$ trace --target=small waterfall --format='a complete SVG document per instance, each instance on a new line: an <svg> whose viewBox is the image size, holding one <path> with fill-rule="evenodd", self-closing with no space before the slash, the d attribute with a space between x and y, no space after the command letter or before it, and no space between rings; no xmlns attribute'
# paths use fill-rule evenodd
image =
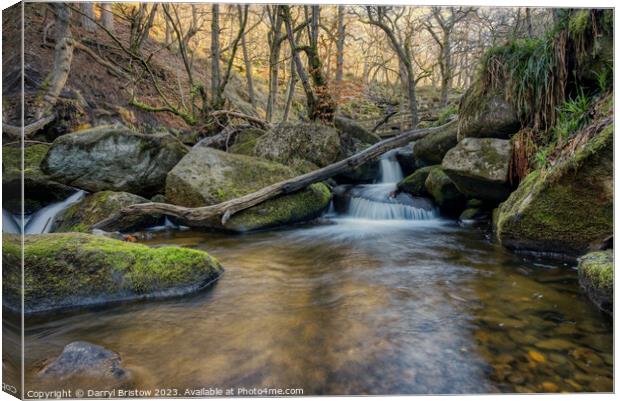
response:
<svg viewBox="0 0 620 401"><path fill-rule="evenodd" d="M29 218L25 225L24 234L38 234L50 232L55 218L58 214L73 204L78 202L85 196L86 192L81 190L79 190L64 200L63 201L51 204L39 210L29 217Z"/></svg>
<svg viewBox="0 0 620 401"><path fill-rule="evenodd" d="M4 233L17 234L21 234L21 224L17 220L15 216L3 208L2 211L2 230Z"/></svg>
<svg viewBox="0 0 620 401"><path fill-rule="evenodd" d="M436 217L436 212L432 204L428 199L415 197L405 193L397 193L397 184L403 177L402 169L395 156L397 150L386 153L380 160L380 183L369 185L360 185L351 189L347 215L349 217L378 220L428 220Z"/></svg>
<svg viewBox="0 0 620 401"><path fill-rule="evenodd" d="M433 209L428 210L408 205L393 203L383 203L360 198L352 198L350 204L348 214L352 217L376 220L425 220L432 219L436 217L435 213Z"/></svg>
<svg viewBox="0 0 620 401"><path fill-rule="evenodd" d="M386 153L380 160L380 168L381 176L380 183L397 183L403 179L403 175L401 167L396 158L396 150Z"/></svg>

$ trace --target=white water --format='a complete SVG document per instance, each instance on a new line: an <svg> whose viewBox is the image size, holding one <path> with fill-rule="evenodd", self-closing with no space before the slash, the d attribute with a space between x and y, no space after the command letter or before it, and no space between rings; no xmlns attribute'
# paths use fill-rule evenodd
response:
<svg viewBox="0 0 620 401"><path fill-rule="evenodd" d="M417 207L412 204L415 200L404 195L396 196L397 183L403 178L402 170L395 156L396 152L392 151L385 154L380 160L380 183L369 185L359 186L353 189L348 210L347 217L374 220L427 220L436 218L436 211L431 207Z"/></svg>
<svg viewBox="0 0 620 401"><path fill-rule="evenodd" d="M63 201L51 204L39 210L32 215L29 218L25 225L24 234L38 234L50 232L55 218L58 214L73 204L78 202L85 196L86 192L81 189L64 200Z"/></svg>
<svg viewBox="0 0 620 401"><path fill-rule="evenodd" d="M17 234L21 233L21 225L13 215L9 212L3 208L2 211L2 231L5 233Z"/></svg>
<svg viewBox="0 0 620 401"><path fill-rule="evenodd" d="M380 160L381 183L392 183L396 184L403 179L403 175L401 167L396 158L396 151L392 151L385 154Z"/></svg>

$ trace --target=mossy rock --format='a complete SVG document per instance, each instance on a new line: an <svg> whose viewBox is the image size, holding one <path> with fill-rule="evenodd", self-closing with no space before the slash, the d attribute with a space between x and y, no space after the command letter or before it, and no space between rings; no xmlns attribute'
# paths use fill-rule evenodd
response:
<svg viewBox="0 0 620 401"><path fill-rule="evenodd" d="M466 201L464 196L444 171L439 167L433 167L430 171L425 182L425 186L426 190L434 200L439 207L442 213L451 216L457 216L462 211Z"/></svg>
<svg viewBox="0 0 620 401"><path fill-rule="evenodd" d="M423 165L430 165L441 164L444 156L448 151L457 145L457 137L458 121L455 120L447 125L445 128L440 131L429 134L415 142L413 146L413 155L415 159Z"/></svg>
<svg viewBox="0 0 620 401"><path fill-rule="evenodd" d="M294 170L281 164L243 155L229 153L206 147L196 147L191 150L169 173L166 179L166 191L165 195L168 201L174 204L189 207L197 207L216 204L248 194L280 181L294 177L296 174Z"/></svg>
<svg viewBox="0 0 620 401"><path fill-rule="evenodd" d="M561 163L545 171L536 170L527 176L505 202L500 205L495 221L495 230L500 243L511 249L538 252L550 252L578 256L591 249L599 249L613 234L613 121L572 156Z"/></svg>
<svg viewBox="0 0 620 401"><path fill-rule="evenodd" d="M440 165L431 166L423 167L417 170L410 175L406 177L398 183L398 190L409 193L414 196L430 196L425 186L425 183L428 176L433 169L440 169Z"/></svg>
<svg viewBox="0 0 620 401"><path fill-rule="evenodd" d="M341 116L336 116L334 120L334 124L337 129L343 133L357 139L363 143L368 144L374 144L381 141L381 138L374 134L368 131L355 121L351 119Z"/></svg>
<svg viewBox="0 0 620 401"><path fill-rule="evenodd" d="M27 215L51 203L60 201L71 195L75 189L57 182L41 171L40 164L49 150L49 145L43 144L37 144L24 147L24 208ZM22 151L20 147L14 147L2 146L2 164L3 204L4 208L15 214L21 214L21 165Z"/></svg>
<svg viewBox="0 0 620 401"><path fill-rule="evenodd" d="M596 304L598 308L609 315L613 315L613 281L614 271L613 250L607 250L605 251L591 252L579 258L578 272L580 285L584 288L590 299Z"/></svg>
<svg viewBox="0 0 620 401"><path fill-rule="evenodd" d="M457 146L447 152L442 162L442 168L462 193L468 197L476 198L497 203L503 201L510 195L511 189L508 178L509 165L512 153L512 146L509 140L490 138L464 138Z"/></svg>
<svg viewBox="0 0 620 401"><path fill-rule="evenodd" d="M187 148L179 141L168 133L141 134L119 125L103 126L60 136L54 142L41 164L41 169L57 181L92 192L108 190L128 192L148 197L162 192L167 173L176 165L187 152Z"/></svg>
<svg viewBox="0 0 620 401"><path fill-rule="evenodd" d="M217 260L203 251L177 247L151 248L147 246L88 234L76 233L57 233L24 236L24 310L27 314L122 301L177 296L197 291L207 286L220 276L223 269ZM22 273L20 236L4 234L3 239L3 306L15 312L21 311L20 298L22 294L21 277Z"/></svg>
<svg viewBox="0 0 620 401"><path fill-rule="evenodd" d="M248 128L238 133L235 138L235 142L228 150L229 152L251 156L255 155L256 140L266 133L264 131L257 128Z"/></svg>
<svg viewBox="0 0 620 401"><path fill-rule="evenodd" d="M90 232L91 226L100 221L111 216L120 210L121 208L135 204L146 203L150 201L140 196L124 192L101 191L87 196L79 202L69 207L56 218L52 230L54 232ZM128 215L111 227L107 227L108 230L119 231L123 231L136 230L156 225L162 216L138 215Z"/></svg>
<svg viewBox="0 0 620 401"><path fill-rule="evenodd" d="M296 223L313 219L320 216L323 211L328 207L331 199L331 192L325 184L321 183L313 184L301 191L291 194L278 197L233 215L225 224L225 228L233 231L242 232Z"/></svg>
<svg viewBox="0 0 620 401"><path fill-rule="evenodd" d="M505 100L504 93L500 90L484 90L482 81L476 80L472 85L465 93L462 98L459 106L458 135L458 140L469 137L475 137L479 138L488 137L504 139L508 139L513 135L518 132L521 126L517 112L511 104Z"/></svg>
<svg viewBox="0 0 620 401"><path fill-rule="evenodd" d="M316 123L282 123L257 139L255 148L256 156L288 165L293 159L304 159L320 167L324 167L335 162L341 154L341 142L337 130L333 127L323 125Z"/></svg>

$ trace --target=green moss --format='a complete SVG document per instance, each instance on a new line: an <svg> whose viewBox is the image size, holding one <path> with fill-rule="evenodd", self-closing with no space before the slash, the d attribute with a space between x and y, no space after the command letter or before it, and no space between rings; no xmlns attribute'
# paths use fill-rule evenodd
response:
<svg viewBox="0 0 620 401"><path fill-rule="evenodd" d="M409 193L415 196L428 196L428 192L425 187L425 182L428 176L433 169L438 169L442 168L439 165L423 167L415 171L415 172L408 176L398 183L398 190Z"/></svg>
<svg viewBox="0 0 620 401"><path fill-rule="evenodd" d="M205 252L184 248L171 247L151 248L144 245L129 243L92 235L72 233L68 234L50 234L26 236L24 240L24 274L25 278L24 295L26 311L35 311L153 296L163 296L192 291L217 278L223 270L218 262ZM20 267L18 262L19 236L3 236L3 258L11 262L6 267L3 278L19 275ZM10 286L4 291L13 305L18 298L19 287Z"/></svg>
<svg viewBox="0 0 620 401"><path fill-rule="evenodd" d="M24 176L34 178L44 176L40 168L40 164L49 150L49 145L40 144L24 147ZM13 147L3 146L2 149L3 182L21 179L21 158L22 156L20 147Z"/></svg>
<svg viewBox="0 0 620 401"><path fill-rule="evenodd" d="M612 250L606 250L608 251L591 252L580 258L578 268L580 271L596 288L613 290L613 273L614 267Z"/></svg>
<svg viewBox="0 0 620 401"><path fill-rule="evenodd" d="M305 189L293 194L281 196L270 200L234 215L230 219L225 226L228 229L236 231L247 231L297 222L312 219L318 217L323 210L328 206L331 199L331 193L327 186L321 183L311 185Z"/></svg>
<svg viewBox="0 0 620 401"><path fill-rule="evenodd" d="M254 150L256 143L256 139L250 139L250 140L234 144L234 145L230 147L229 152L239 154L251 156L254 155Z"/></svg>
<svg viewBox="0 0 620 401"><path fill-rule="evenodd" d="M109 217L124 207L131 205L149 202L149 200L140 196L124 192L102 191L87 196L79 202L71 206L57 217L53 227L54 232L90 232L91 226L104 219ZM150 216L130 215L124 217L122 221L118 222L115 226L109 228L117 231L123 231L150 226L156 224L159 216Z"/></svg>
<svg viewBox="0 0 620 401"><path fill-rule="evenodd" d="M601 242L613 232L613 186L612 182L613 162L613 125L611 124L598 134L582 149L569 159L545 171L537 170L529 174L520 184L516 191L500 206L497 218L496 231L501 242L511 248L558 252L570 254L580 254L593 243Z"/></svg>

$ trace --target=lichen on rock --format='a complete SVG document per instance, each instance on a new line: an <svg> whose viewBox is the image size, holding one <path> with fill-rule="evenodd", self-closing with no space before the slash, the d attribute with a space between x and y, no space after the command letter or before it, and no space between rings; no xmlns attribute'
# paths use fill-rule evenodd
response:
<svg viewBox="0 0 620 401"><path fill-rule="evenodd" d="M299 222L313 219L319 216L328 206L331 199L331 193L325 184L317 183L295 193L286 195L271 199L263 203L235 214L225 223L225 228L230 230L242 232L260 229Z"/></svg>
<svg viewBox="0 0 620 401"><path fill-rule="evenodd" d="M604 312L609 314L613 314L613 283L614 271L613 250L606 250L589 253L579 258L578 272L579 274L579 281L591 300Z"/></svg>
<svg viewBox="0 0 620 401"><path fill-rule="evenodd" d="M71 206L57 216L52 229L53 232L89 232L94 224L111 216L122 208L128 206L135 204L147 203L149 200L140 196L124 192L102 191L87 196L79 202ZM154 215L125 215L122 220L117 222L112 226L107 227L107 230L122 231L134 230L151 226L156 225L162 216Z"/></svg>

